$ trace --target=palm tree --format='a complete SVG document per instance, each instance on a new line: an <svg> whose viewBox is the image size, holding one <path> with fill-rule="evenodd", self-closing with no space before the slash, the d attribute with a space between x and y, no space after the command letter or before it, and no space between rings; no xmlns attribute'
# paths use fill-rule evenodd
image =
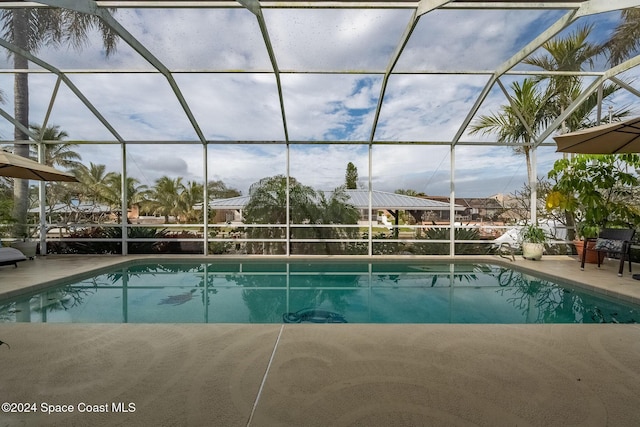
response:
<svg viewBox="0 0 640 427"><path fill-rule="evenodd" d="M159 214L165 216L165 223L169 223L169 216L177 216L181 213L180 196L185 188L180 177L172 179L167 176L164 176L156 180L154 188L150 190L148 203L149 209L155 214Z"/></svg>
<svg viewBox="0 0 640 427"><path fill-rule="evenodd" d="M276 224L281 226L253 228L249 228L247 234L249 238L278 239L286 238L287 210L287 178L281 174L271 177L263 178L250 186L249 191L250 200L245 207L244 212L245 222L251 224ZM315 208L314 202L315 192L312 188L301 184L292 176L289 180L290 190L290 222L298 224L312 217L311 210ZM262 246L258 244L255 248L262 247L264 254L285 254L285 243L264 241ZM254 243L248 242L247 247L249 251L254 250Z"/></svg>
<svg viewBox="0 0 640 427"><path fill-rule="evenodd" d="M619 64L629 57L640 48L640 8L625 9L621 13L621 21L614 31L610 39L604 44L609 56L609 61L611 65L615 65Z"/></svg>
<svg viewBox="0 0 640 427"><path fill-rule="evenodd" d="M579 71L584 69L586 64L592 68L594 64L595 58L604 52L604 45L587 42L594 25L585 25L580 27L565 37L556 38L544 43L542 47L545 52L540 55L527 58L522 62L550 71ZM580 76L561 76L552 78L554 83L563 82L570 80L580 79Z"/></svg>
<svg viewBox="0 0 640 427"><path fill-rule="evenodd" d="M310 227L297 227L291 229L291 238L335 239L340 238L356 238L359 233L357 228L324 227L312 225L345 224L357 224L359 217L358 209L347 203L348 197L343 187L336 188L328 198L322 190L316 192L313 188L302 184L294 178L289 177L289 205L290 209L289 222L293 224L310 224ZM244 210L245 222L256 224L275 224L279 226L271 227L249 228L248 237L264 239L286 239L287 210L286 176L278 175L273 177L263 178L249 188L250 199ZM285 254L285 245L279 242L273 243L264 241L259 245L265 254ZM296 254L319 252L320 245L316 243L296 243ZM342 251L338 244L326 242L323 247L326 254ZM253 243L248 243L248 249L253 251Z"/></svg>
<svg viewBox="0 0 640 427"><path fill-rule="evenodd" d="M586 66L593 67L595 58L604 52L604 45L591 43L587 40L592 30L593 25L585 25L577 29L564 38L559 38L548 41L543 46L544 53L524 59L523 63L535 66L547 71L583 71ZM549 80L548 92L553 96L553 101L556 105L556 110L563 112L575 98L577 88L581 88L583 79L579 76L554 76L550 77L542 76L535 81ZM577 130L569 127L568 131ZM565 121L565 126L569 125Z"/></svg>
<svg viewBox="0 0 640 427"><path fill-rule="evenodd" d="M108 200L106 183L111 181L114 174L115 173L106 171L106 166L102 164L95 164L91 161L89 167L81 164L72 170L79 182L77 185L79 198L83 200L88 200L92 202L104 202Z"/></svg>
<svg viewBox="0 0 640 427"><path fill-rule="evenodd" d="M221 180L215 181L208 181L208 194L210 199L218 199L235 197L241 195L241 192L236 189L230 188Z"/></svg>
<svg viewBox="0 0 640 427"><path fill-rule="evenodd" d="M528 177L530 182L535 182L535 173L532 168L530 152L533 143L539 131L546 127L551 119L549 105L549 92L541 91L537 83L531 79L526 79L521 82L514 82L511 87L513 91L512 104L502 105L499 113L487 116L481 116L470 125L470 134L498 134L498 142L516 144L513 148L516 153L525 155ZM519 119L518 112L523 119L524 123Z"/></svg>
<svg viewBox="0 0 640 427"><path fill-rule="evenodd" d="M520 86L517 82L512 85L514 106L508 105L501 107L501 113L490 116L482 116L471 125L471 133L497 133L500 141L521 144L515 147L515 151L525 155L530 183L535 183L535 176L530 163L530 145L538 131L543 130L552 118L559 116L566 108L581 93L582 81L581 76L544 76L536 79L525 79ZM542 46L543 53L526 58L523 62L548 71L581 71L587 66L593 66L596 57L603 53L604 46L587 41L593 26L584 25L565 37L548 41ZM595 93L575 111L564 123L571 130L575 130L587 123L591 113L597 104L597 96ZM619 89L618 85L603 85L603 92L606 97ZM532 136L516 115L516 109L521 113L522 117L533 133ZM539 85L542 81L549 81L545 90ZM624 110L619 110L616 115L624 114Z"/></svg>
<svg viewBox="0 0 640 427"><path fill-rule="evenodd" d="M195 209L195 206L202 205L204 194L204 185L190 180L185 186L180 196L179 203L184 221L188 223L195 222L200 222L202 219L202 209Z"/></svg>
<svg viewBox="0 0 640 427"><path fill-rule="evenodd" d="M424 197L427 195L423 192L419 192L415 190L411 189L396 189L393 193L398 194L405 195L415 197Z"/></svg>
<svg viewBox="0 0 640 427"><path fill-rule="evenodd" d="M567 37L545 43L543 47L547 53L529 58L523 62L550 71L582 71L586 65L593 66L595 58L604 52L606 44L595 44L587 41L593 26L582 26ZM558 117L582 92L582 78L578 76L549 76L549 90L553 96L549 104L553 116ZM569 131L574 131L591 125L593 122L590 118L599 101L598 94L593 92L564 122L564 127ZM567 209L565 213L565 224L568 228L568 238L573 239L575 231L575 219L573 213ZM621 88L617 84L607 84L602 87L604 100ZM629 114L629 109L621 108L614 113L614 117L623 117Z"/></svg>
<svg viewBox="0 0 640 427"><path fill-rule="evenodd" d="M122 190L122 174L113 172L111 172L105 178L103 186L103 200L113 208L121 208ZM149 193L148 186L141 184L139 180L128 175L126 180L127 208L131 208L137 204L146 204Z"/></svg>
<svg viewBox="0 0 640 427"><path fill-rule="evenodd" d="M61 167L72 170L80 166L81 156L72 149L78 145L71 143L61 143L57 144L43 144L44 156L44 164L54 167ZM52 208L54 207L56 203L63 202L70 203L74 196L74 186L67 183L48 183L46 193L46 204ZM31 123L30 128L39 142L61 141L68 137L68 133L56 125L52 125L48 126L44 129L37 125ZM36 152L38 148L37 144L32 144L30 148Z"/></svg>
<svg viewBox="0 0 640 427"><path fill-rule="evenodd" d="M65 9L42 7L44 8L25 8L5 9L0 12L0 36L19 48L30 53L35 53L44 46L57 46L63 43L68 43L78 50L86 43L89 30L98 29L101 33L106 56L116 51L117 35L97 17ZM29 128L29 93L28 72L19 72L14 75L14 118L25 127ZM16 179L14 183L14 203L13 214L18 224L16 231L21 234L25 231L29 197L28 180ZM30 66L27 58L21 55L13 54L14 70L26 70ZM14 153L25 157L29 157L29 144L15 143ZM14 141L28 141L28 136L21 129L16 126L14 132Z"/></svg>
<svg viewBox="0 0 640 427"><path fill-rule="evenodd" d="M79 144L71 143L62 143L60 144L48 144L44 145L44 163L54 167L58 166L68 169L76 169L80 164L81 156L72 149ZM29 127L38 138L39 141L61 141L68 137L68 133L64 130L60 130L58 125L53 125L47 126L44 130L37 125L33 124ZM37 149L37 146L33 145L32 148Z"/></svg>
<svg viewBox="0 0 640 427"><path fill-rule="evenodd" d="M586 128L609 122L609 117L602 117L599 122L593 119L592 113L597 107L600 100L597 92L593 92L576 108L572 114L565 119L565 124L566 128L572 131ZM577 79L571 87L567 87L567 92L564 97L571 102L580 96L582 91L582 82ZM608 83L602 85L602 99L606 99L622 88L619 85ZM628 116L632 113L627 106L622 106L611 112L611 119L618 120ZM557 102L552 102L549 106L552 118L560 115L564 106Z"/></svg>
<svg viewBox="0 0 640 427"><path fill-rule="evenodd" d="M357 224L360 216L358 209L349 203L347 193L345 192L346 186L341 186L332 191L328 199L324 192L318 192L318 203L317 216L313 223L318 224ZM330 228L322 227L312 228L316 239L355 239L359 237L359 232L358 228L342 227L335 226ZM324 254L327 255L338 253L344 253L341 243L324 242Z"/></svg>

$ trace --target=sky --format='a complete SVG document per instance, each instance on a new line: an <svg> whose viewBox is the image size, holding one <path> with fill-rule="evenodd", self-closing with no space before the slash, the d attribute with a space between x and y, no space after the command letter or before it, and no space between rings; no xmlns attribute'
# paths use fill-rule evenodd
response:
<svg viewBox="0 0 640 427"><path fill-rule="evenodd" d="M304 184L325 190L343 185L347 163L353 162L358 169L360 185L366 189L369 183L369 145L316 143L320 141L368 141L383 80L379 72L385 70L410 18L411 10L265 9L264 16L279 67L289 140L307 143L290 145L289 173ZM372 146L372 188L385 191L411 189L431 195L450 194L451 149L444 145L391 144L398 141L451 141L489 78L487 74L459 74L464 70L487 71L499 66L566 11L504 10L437 10L421 18L396 65L397 74L390 76L374 139L388 144ZM245 9L120 9L113 16L173 72L178 86L206 138L217 141L283 141L285 137L275 76L255 17ZM97 32L92 32L81 52L65 48L43 48L37 55L56 67L67 71L93 69L101 73L68 73L71 80L125 140L132 142L127 145L127 173L150 187L160 176L183 177L183 181L204 181L202 144L136 144L140 141L198 141L198 137L164 75L149 72L155 69L121 39L115 54L106 58ZM457 146L455 153L455 192L459 197L484 197L521 190L526 178L525 158L507 147L480 146ZM30 120L42 124L54 93L50 122L67 131L70 141L117 141L64 82L55 92L56 77L48 73L30 74ZM250 185L263 177L287 173L287 152L283 144L215 144L208 145L208 180L220 180L246 194ZM85 163L105 164L109 170L120 171L121 147L117 144L79 145L77 150ZM578 21L594 24L593 40L606 38L620 15L613 12ZM493 114L508 101L496 85L476 115ZM559 155L549 146L538 148L538 175L545 175ZM0 107L11 114L13 99L13 75L0 72L0 86L7 101ZM616 108L637 104L635 96L625 92L608 102ZM0 140L12 140L12 125L0 116ZM462 141L488 141L494 137L463 134ZM11 64L0 51L0 70L11 70ZM506 75L502 80L505 86L524 77ZM243 73L205 73L206 70L247 71ZM436 71L442 74L418 75L420 70ZM632 80L637 72L632 69L624 77Z"/></svg>

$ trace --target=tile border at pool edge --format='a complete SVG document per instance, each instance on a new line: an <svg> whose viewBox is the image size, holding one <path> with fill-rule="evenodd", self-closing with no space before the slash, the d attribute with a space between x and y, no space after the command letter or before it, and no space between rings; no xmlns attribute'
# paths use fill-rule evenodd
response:
<svg viewBox="0 0 640 427"><path fill-rule="evenodd" d="M233 261L288 261L298 261L308 259L316 261L370 261L381 262L404 261L437 261L455 263L466 263L471 262L498 265L534 275L543 279L558 281L599 294L635 304L640 306L640 297L628 295L623 292L604 288L539 270L530 265L524 265L496 256L489 255L469 256L458 256L454 258L447 256L403 256L374 255L370 257L337 255L333 256L283 256L279 255L267 256L263 255L221 256L214 257L201 255L128 255L123 257L119 256L104 256L111 261L97 267L89 266L72 274L5 291L0 291L0 299L7 299L32 293L73 280L83 278L90 274L99 274L115 268L133 265L140 265L151 261L155 262L182 261L190 260L215 262L220 260Z"/></svg>

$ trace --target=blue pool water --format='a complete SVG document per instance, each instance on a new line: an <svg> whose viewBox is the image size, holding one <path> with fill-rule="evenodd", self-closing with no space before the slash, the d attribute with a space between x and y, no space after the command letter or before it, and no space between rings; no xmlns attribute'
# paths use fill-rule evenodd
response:
<svg viewBox="0 0 640 427"><path fill-rule="evenodd" d="M0 302L0 322L149 323L295 323L299 322L364 323L483 323L496 324L547 323L634 323L640 319L640 307L604 297L497 265L423 262L313 261L270 262L257 260L248 262L174 263L127 265L25 297Z"/></svg>

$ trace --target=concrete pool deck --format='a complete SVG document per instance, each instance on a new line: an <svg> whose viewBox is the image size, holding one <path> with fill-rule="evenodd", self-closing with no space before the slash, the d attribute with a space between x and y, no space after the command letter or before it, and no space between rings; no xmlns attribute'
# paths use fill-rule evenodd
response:
<svg viewBox="0 0 640 427"><path fill-rule="evenodd" d="M0 345L1 376L0 397L1 402L34 403L37 413L0 413L0 425L79 425L334 426L456 426L469 425L492 426L637 426L640 419L640 325L599 324L595 325L366 325L110 324L0 324L0 339L11 346ZM631 278L627 270L622 278L616 277L617 264L609 260L600 271L593 264L580 271L578 261L569 257L546 257L537 262L519 259L514 263L494 257L473 257L477 262L499 262L586 284L608 293L621 292L625 299L640 300L640 282ZM123 261L123 257L85 256L50 256L20 263L18 268L0 266L0 293L14 293L27 287ZM47 405L69 405L75 412L44 414L43 409L64 409Z"/></svg>

